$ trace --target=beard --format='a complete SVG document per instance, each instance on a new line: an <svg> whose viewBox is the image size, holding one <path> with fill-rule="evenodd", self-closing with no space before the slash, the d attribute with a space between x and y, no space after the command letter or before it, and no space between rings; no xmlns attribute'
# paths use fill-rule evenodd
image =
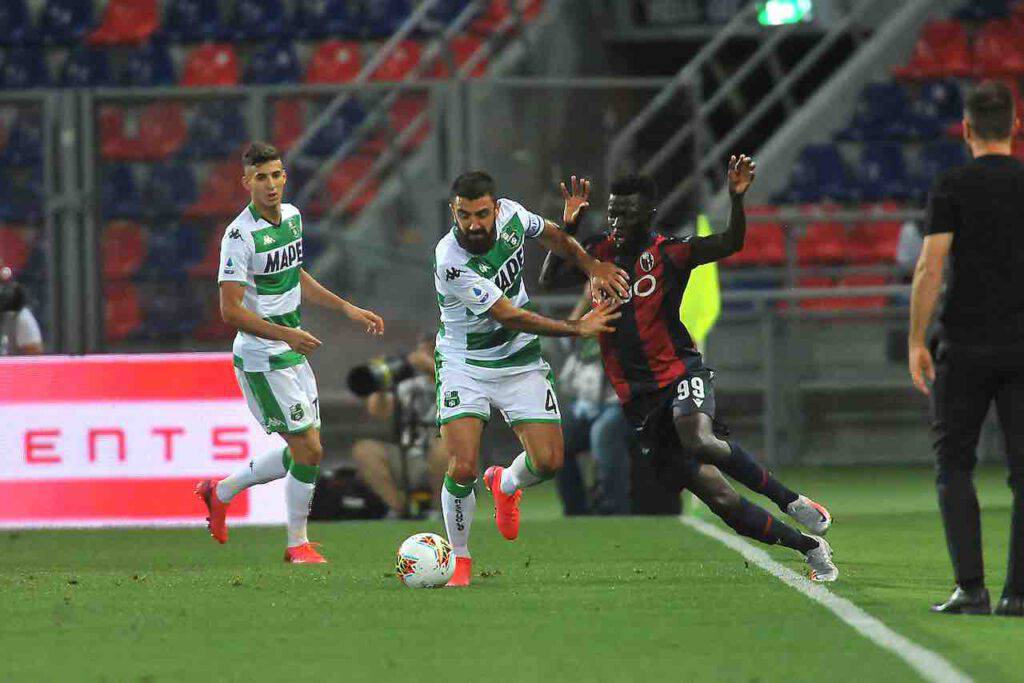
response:
<svg viewBox="0 0 1024 683"><path fill-rule="evenodd" d="M457 228L456 233L459 244L467 251L475 255L480 255L485 253L493 247L496 237L496 230L492 230L488 232L482 230L471 232L465 232Z"/></svg>

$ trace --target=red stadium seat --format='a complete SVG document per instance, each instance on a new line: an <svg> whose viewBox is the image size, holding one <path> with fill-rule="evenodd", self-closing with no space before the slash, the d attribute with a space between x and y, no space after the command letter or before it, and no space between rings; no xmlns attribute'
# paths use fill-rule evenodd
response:
<svg viewBox="0 0 1024 683"><path fill-rule="evenodd" d="M7 225L0 225L0 267L6 266L11 268L16 274L21 270L28 260L31 253L31 231L19 226Z"/></svg>
<svg viewBox="0 0 1024 683"><path fill-rule="evenodd" d="M159 23L158 10L156 0L109 0L101 24L87 38L88 43L95 46L134 44L142 43L152 35Z"/></svg>
<svg viewBox="0 0 1024 683"><path fill-rule="evenodd" d="M229 160L216 164L210 169L196 202L185 211L184 215L189 218L222 218L238 214L246 205L249 198L240 182L242 170L237 160Z"/></svg>
<svg viewBox="0 0 1024 683"><path fill-rule="evenodd" d="M933 21L925 26L917 43L911 60L906 66L896 68L893 72L898 78L913 79L923 79L939 77L965 77L971 73L971 62L966 30L959 21Z"/></svg>
<svg viewBox="0 0 1024 683"><path fill-rule="evenodd" d="M469 35L461 35L452 39L449 45L451 52L451 61L456 71L468 62L484 43L483 39ZM445 57L441 57L430 69L429 78L448 78L453 75ZM471 71L468 77L475 78L484 76L487 69L487 59L483 58Z"/></svg>
<svg viewBox="0 0 1024 683"><path fill-rule="evenodd" d="M899 222L887 221L885 222L875 222L858 225L850 232L848 246L849 263L893 263L895 259L900 237L901 227Z"/></svg>
<svg viewBox="0 0 1024 683"><path fill-rule="evenodd" d="M188 268L188 274L192 279L212 280L217 277L219 266L220 250L223 233L217 230L211 229L210 234L207 236L203 250L203 255L200 260Z"/></svg>
<svg viewBox="0 0 1024 683"><path fill-rule="evenodd" d="M847 243L846 230L842 224L827 222L808 224L805 235L797 242L797 257L799 265L834 263L840 263L847 259L846 247Z"/></svg>
<svg viewBox="0 0 1024 683"><path fill-rule="evenodd" d="M428 103L426 95L403 95L396 99L389 111L389 125L394 135L398 135L405 131L426 108ZM417 126L402 150L407 152L416 148L428 137L431 126L430 117L425 117Z"/></svg>
<svg viewBox="0 0 1024 683"><path fill-rule="evenodd" d="M724 266L777 266L785 263L785 244L781 226L777 224L752 223L748 225L743 249L722 262Z"/></svg>
<svg viewBox="0 0 1024 683"><path fill-rule="evenodd" d="M281 99L274 102L273 108L272 137L275 145L282 151L289 150L297 139L301 136L305 128L304 100L295 99Z"/></svg>
<svg viewBox="0 0 1024 683"><path fill-rule="evenodd" d="M138 292L135 286L128 282L117 282L104 285L105 333L107 342L124 340L129 337L140 328L143 318Z"/></svg>
<svg viewBox="0 0 1024 683"><path fill-rule="evenodd" d="M417 66L420 60L422 48L418 41L406 40L398 44L392 52L374 72L370 79L376 81L401 81Z"/></svg>
<svg viewBox="0 0 1024 683"><path fill-rule="evenodd" d="M174 154L182 147L187 137L187 126L182 105L175 103L156 103L148 106L140 112L127 112L119 107L109 106L101 107L99 113L100 145L101 157L111 160L134 161L159 160Z"/></svg>
<svg viewBox="0 0 1024 683"><path fill-rule="evenodd" d="M105 280L118 280L131 278L138 273L146 257L146 234L136 222L125 220L109 222L102 232L101 251L103 263L102 275Z"/></svg>
<svg viewBox="0 0 1024 683"><path fill-rule="evenodd" d="M870 296L864 297L836 299L838 309L860 309L883 308L887 300L885 296ZM881 286L888 284L887 278L882 275L850 275L839 279L839 287L858 287Z"/></svg>
<svg viewBox="0 0 1024 683"><path fill-rule="evenodd" d="M234 47L229 44L207 43L194 48L186 57L181 81L181 85L194 87L203 86L233 86L239 84L239 59Z"/></svg>
<svg viewBox="0 0 1024 683"><path fill-rule="evenodd" d="M344 83L352 81L357 77L363 65L359 43L350 41L328 40L319 45L314 52L309 64L305 78L306 83Z"/></svg>
<svg viewBox="0 0 1024 683"><path fill-rule="evenodd" d="M993 20L986 23L976 35L974 42L974 56L973 71L975 76L983 78L1005 76L1016 76L1024 73L1024 51L1020 47L1022 23L1005 20Z"/></svg>
<svg viewBox="0 0 1024 683"><path fill-rule="evenodd" d="M806 310L834 310L841 307L842 300L834 298L810 298L799 300L799 307ZM835 282L831 278L823 277L805 277L798 280L797 287L804 289L829 288L835 287Z"/></svg>
<svg viewBox="0 0 1024 683"><path fill-rule="evenodd" d="M487 34L495 31L501 23L511 15L513 4L517 4L524 21L531 21L538 16L543 7L543 0L491 0L486 10L472 23L471 28L476 31Z"/></svg>
<svg viewBox="0 0 1024 683"><path fill-rule="evenodd" d="M327 191L331 204L338 202L365 176L369 173L374 160L370 155L360 155L347 158L338 163L327 182ZM361 210L375 197L379 189L379 181L375 178L366 184L362 192L352 202L346 209L350 212L354 213Z"/></svg>

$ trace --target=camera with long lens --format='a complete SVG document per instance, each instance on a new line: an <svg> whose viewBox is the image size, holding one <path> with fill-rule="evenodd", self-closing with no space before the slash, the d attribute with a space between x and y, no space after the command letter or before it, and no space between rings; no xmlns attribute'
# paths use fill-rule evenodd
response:
<svg viewBox="0 0 1024 683"><path fill-rule="evenodd" d="M362 365L353 368L348 375L348 385L351 391L360 397L364 397L376 392L389 390L415 374L415 369L404 356L388 356L373 359Z"/></svg>

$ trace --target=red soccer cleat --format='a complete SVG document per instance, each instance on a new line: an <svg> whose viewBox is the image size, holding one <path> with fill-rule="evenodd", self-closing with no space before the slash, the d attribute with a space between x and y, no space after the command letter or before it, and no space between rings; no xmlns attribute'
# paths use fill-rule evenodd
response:
<svg viewBox="0 0 1024 683"><path fill-rule="evenodd" d="M504 538L511 541L516 539L518 535L520 518L519 504L523 492L519 490L510 495L503 493L500 484L504 468L497 466L492 466L485 471L484 478L485 486L493 494L495 514L495 522L498 529Z"/></svg>
<svg viewBox="0 0 1024 683"><path fill-rule="evenodd" d="M464 587L470 585L472 570L472 562L470 557L455 557L456 564L453 576L446 585L446 587Z"/></svg>
<svg viewBox="0 0 1024 683"><path fill-rule="evenodd" d="M194 490L196 495L206 506L208 510L208 528L212 537L221 544L225 544L228 539L228 532L226 522L226 515L228 504L220 501L216 494L217 481L210 479L199 481Z"/></svg>
<svg viewBox="0 0 1024 683"><path fill-rule="evenodd" d="M285 563L298 564L326 564L327 560L318 552L319 543L308 543L300 545L286 548L284 559Z"/></svg>

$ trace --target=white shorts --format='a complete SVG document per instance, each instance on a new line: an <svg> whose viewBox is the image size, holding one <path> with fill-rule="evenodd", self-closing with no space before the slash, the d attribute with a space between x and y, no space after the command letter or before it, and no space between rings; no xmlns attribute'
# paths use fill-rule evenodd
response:
<svg viewBox="0 0 1024 683"><path fill-rule="evenodd" d="M308 361L292 367L264 372L247 372L235 367L236 377L252 413L268 433L300 433L312 427L320 428L320 420L317 385Z"/></svg>
<svg viewBox="0 0 1024 683"><path fill-rule="evenodd" d="M462 417L478 417L486 422L490 419L491 407L497 408L511 427L521 423L540 422L560 423L561 417L554 385L554 375L547 363L541 368L488 379L477 378L471 375L472 370L446 361L439 370L437 386L438 424L442 425Z"/></svg>

